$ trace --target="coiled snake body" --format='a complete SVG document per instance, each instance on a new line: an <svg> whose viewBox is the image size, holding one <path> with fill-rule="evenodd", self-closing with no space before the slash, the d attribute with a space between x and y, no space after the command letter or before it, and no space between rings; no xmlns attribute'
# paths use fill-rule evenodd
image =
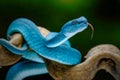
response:
<svg viewBox="0 0 120 80"><path fill-rule="evenodd" d="M9 36L12 34L17 33L21 33L24 38L26 42L23 46L22 48L18 48L9 43L7 40L1 39L0 40L0 44L1 44L7 48L9 50L15 54L19 54L23 56L22 57L35 62L22 62L17 64L10 69L7 76L6 80L20 80L28 76L33 75L47 73L47 70L44 64L44 62L41 57L43 57L47 59L55 61L63 64L70 65L74 65L80 63L81 57L81 53L77 50L71 47L68 40L70 38L76 34L86 29L88 25L87 20L85 17L81 17L76 19L75 19L68 22L64 25L59 33L52 33L48 34L46 38L43 37L37 28L36 23L35 25L32 21L25 18L21 18L17 19L11 23L8 29L7 36ZM24 75L24 77L17 77L21 75ZM10 78L8 78L12 75L15 75ZM31 67L32 63L34 66ZM28 49L31 48L32 48L32 50ZM41 69L42 71L42 72L40 71ZM33 69L33 73L32 71Z"/></svg>

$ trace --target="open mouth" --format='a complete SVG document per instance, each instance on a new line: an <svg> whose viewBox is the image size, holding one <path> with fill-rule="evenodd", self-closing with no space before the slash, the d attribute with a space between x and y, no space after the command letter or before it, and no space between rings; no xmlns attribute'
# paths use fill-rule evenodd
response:
<svg viewBox="0 0 120 80"><path fill-rule="evenodd" d="M103 70L99 70L96 74L94 78L91 80L116 80L111 74L102 69Z"/></svg>

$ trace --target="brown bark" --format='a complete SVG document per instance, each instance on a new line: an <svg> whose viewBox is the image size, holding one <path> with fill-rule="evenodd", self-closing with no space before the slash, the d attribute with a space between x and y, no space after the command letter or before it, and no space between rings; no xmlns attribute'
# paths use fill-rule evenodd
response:
<svg viewBox="0 0 120 80"><path fill-rule="evenodd" d="M109 73L116 79L114 80L119 80L120 78L120 50L116 47L114 45L106 44L102 44L104 45L99 45L91 49L86 56L85 55L86 60L79 64L70 66L68 65L61 64L54 61L53 61L43 58L45 62L45 63L50 75L56 80L93 80L93 79L98 71L102 69L103 69ZM5 47L0 46L0 65L2 66L6 66L11 65L15 63L21 59L21 57L20 55L16 55L10 52L4 48ZM10 42L15 45L19 47L21 47L22 42L23 44L23 39L21 35L19 34L14 34L11 38ZM42 27L40 31L43 33L44 37L45 36L49 33L49 31L43 28ZM101 80L99 78L99 76L97 80Z"/></svg>
<svg viewBox="0 0 120 80"><path fill-rule="evenodd" d="M22 57L21 55L17 55L12 53L2 46L0 44L0 66L6 66L14 64L19 61ZM21 46L24 40L21 34L17 33L15 35L14 33L11 37L10 35L10 43L11 43L18 47L22 47ZM40 27L37 28L41 31L41 32L43 36L45 36L50 32L44 28Z"/></svg>
<svg viewBox="0 0 120 80"><path fill-rule="evenodd" d="M45 62L49 71L50 75L56 80L93 80L93 79L98 71L103 69L104 70L108 73L111 74L112 78L113 76L115 80L119 80L120 78L120 52L118 48L112 45L108 44L102 44L104 45L100 45L95 47L90 50L86 56L86 60L83 62L77 65L71 66L61 64L53 61L47 60L45 60ZM98 76L97 80L112 80L110 78L106 79L103 78L101 79ZM109 77L105 75L103 76L101 77ZM102 75L101 73L100 75Z"/></svg>

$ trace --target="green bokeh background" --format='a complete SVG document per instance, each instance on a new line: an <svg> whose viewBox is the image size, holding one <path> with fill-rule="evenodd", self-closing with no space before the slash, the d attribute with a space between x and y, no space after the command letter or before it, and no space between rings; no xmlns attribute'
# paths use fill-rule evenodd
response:
<svg viewBox="0 0 120 80"><path fill-rule="evenodd" d="M76 35L70 39L72 46L73 47L80 50L83 56L84 55L89 51L89 49L97 45L102 44L113 44L117 46L118 47L120 47L120 0L2 0L0 2L0 37L4 37L5 39L6 32L9 25L13 20L17 18L22 17L28 18L34 21L37 25L42 26L50 30L51 31L59 32L63 24L70 20L81 16L85 16L92 25L94 26L95 30L94 35L92 40L90 40L90 38L92 31L90 28L88 28L84 31Z"/></svg>

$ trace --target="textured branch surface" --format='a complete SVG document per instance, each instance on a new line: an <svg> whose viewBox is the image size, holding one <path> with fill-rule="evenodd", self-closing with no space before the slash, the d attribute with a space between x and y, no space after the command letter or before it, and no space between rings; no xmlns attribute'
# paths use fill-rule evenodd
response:
<svg viewBox="0 0 120 80"><path fill-rule="evenodd" d="M116 79L114 80L120 80L120 51L116 46L109 44L102 44L104 45L99 45L91 49L85 57L86 59L85 61L77 65L71 66L65 65L52 61L48 60L43 58L46 64L48 70L51 76L56 80L111 80L109 79L101 79L99 76L97 79L93 79L98 71L102 69L103 69L109 73ZM15 55L6 50L4 47L0 46L0 64L1 66L5 66L10 65L15 63L21 59L21 56L19 55ZM23 39L21 35L19 34L14 34L11 38L10 42L15 45L19 47L21 47L22 42L23 44ZM49 32L49 31L43 28L39 28L41 32L45 37ZM105 74L104 76L106 76Z"/></svg>
<svg viewBox="0 0 120 80"><path fill-rule="evenodd" d="M95 47L91 49L85 57L86 57L86 60L80 64L74 66L70 66L64 65L51 61L47 60L45 61L47 64L48 69L50 74L52 75L55 80L92 80L95 76L98 71L103 69L104 70L110 74L111 74L112 78L113 76L115 80L120 80L120 52L118 48L112 45L108 44L102 44L104 45L100 45ZM107 79L105 78L98 77L95 79L94 80L113 80L114 79L108 78ZM106 75L103 75L105 76L101 76L104 77L110 77ZM99 74L102 75L104 74Z"/></svg>
<svg viewBox="0 0 120 80"><path fill-rule="evenodd" d="M21 59L21 55L17 55L12 53L6 49L2 46L0 44L0 66L6 66L14 64L20 60ZM17 33L11 36L10 37L10 43L11 43L18 47L22 47L21 46L24 40L21 34ZM37 28L41 31L41 32L43 36L45 36L50 32L44 28L40 27Z"/></svg>
<svg viewBox="0 0 120 80"><path fill-rule="evenodd" d="M0 44L0 66L6 66L11 65L15 63L21 59L21 56L19 55L14 54L9 51L2 46ZM14 35L9 38L11 38L10 43L11 43L18 47L21 47L22 42L23 44L23 39L21 35L19 34L14 34Z"/></svg>

